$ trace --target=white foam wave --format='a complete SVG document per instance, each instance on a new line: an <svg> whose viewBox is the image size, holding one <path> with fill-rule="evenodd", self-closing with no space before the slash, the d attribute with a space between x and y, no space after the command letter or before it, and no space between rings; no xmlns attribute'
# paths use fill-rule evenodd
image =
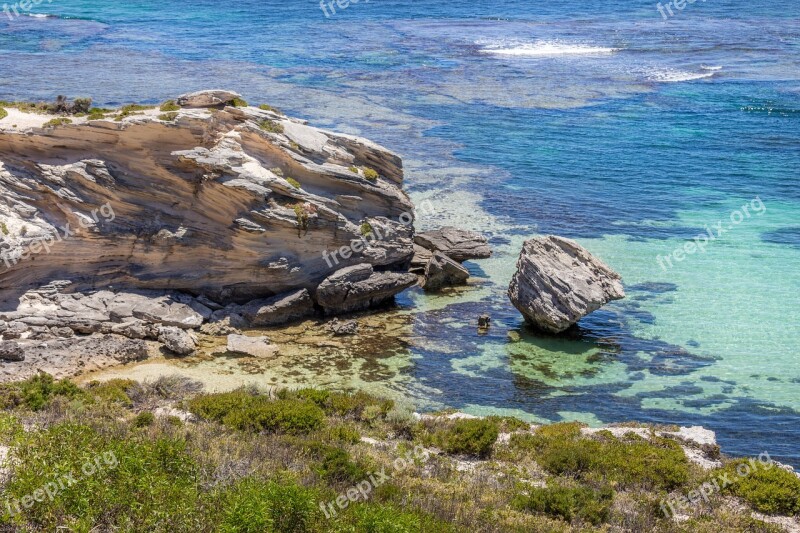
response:
<svg viewBox="0 0 800 533"><path fill-rule="evenodd" d="M714 71L714 72L722 70L724 68L721 66L709 66L703 65L702 64L701 69L709 71Z"/></svg>
<svg viewBox="0 0 800 533"><path fill-rule="evenodd" d="M532 43L495 44L484 47L480 52L495 55L523 57L545 57L579 55L608 55L620 50L619 48L601 47L583 44L571 43L555 41L537 41Z"/></svg>
<svg viewBox="0 0 800 533"><path fill-rule="evenodd" d="M648 75L647 81L667 83L684 82L691 81L713 77L715 75L715 71L698 72L692 72L670 69L666 69L652 72Z"/></svg>

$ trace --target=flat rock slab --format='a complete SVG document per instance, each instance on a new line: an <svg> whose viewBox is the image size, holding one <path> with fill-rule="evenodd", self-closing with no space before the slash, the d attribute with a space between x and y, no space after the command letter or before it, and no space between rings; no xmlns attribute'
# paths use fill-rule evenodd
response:
<svg viewBox="0 0 800 533"><path fill-rule="evenodd" d="M517 271L509 285L509 297L514 306L523 314L527 321L537 328L550 333L561 333L585 316L597 310L610 301L624 298L625 294L620 276L574 241L556 236L543 236L531 239L525 242L517 264Z"/></svg>
<svg viewBox="0 0 800 533"><path fill-rule="evenodd" d="M428 250L441 252L455 261L462 262L468 260L489 258L492 254L487 238L478 233L453 227L444 227L437 230L416 234L414 241L416 245Z"/></svg>
<svg viewBox="0 0 800 533"><path fill-rule="evenodd" d="M231 353L243 354L258 358L271 358L277 356L279 352L279 348L271 344L267 337L251 337L233 334L228 336L227 345L227 351Z"/></svg>

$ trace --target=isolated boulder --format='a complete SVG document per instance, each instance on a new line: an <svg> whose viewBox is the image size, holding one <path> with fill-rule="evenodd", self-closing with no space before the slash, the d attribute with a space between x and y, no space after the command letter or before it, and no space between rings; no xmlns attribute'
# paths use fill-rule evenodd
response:
<svg viewBox="0 0 800 533"><path fill-rule="evenodd" d="M478 233L453 227L444 227L437 230L417 234L414 240L415 244L429 251L439 251L455 261L460 262L468 260L489 258L492 254L487 238Z"/></svg>
<svg viewBox="0 0 800 533"><path fill-rule="evenodd" d="M196 340L193 334L177 327L160 327L158 340L164 345L167 350L180 356L185 356L193 354L196 349Z"/></svg>
<svg viewBox="0 0 800 533"><path fill-rule="evenodd" d="M178 97L177 104L183 107L196 108L213 107L227 104L242 97L238 93L222 90L204 90L196 92L184 94Z"/></svg>
<svg viewBox="0 0 800 533"><path fill-rule="evenodd" d="M509 297L514 306L524 315L527 321L539 329L552 333L560 333L572 326L585 316L597 310L610 301L624 298L625 294L620 276L574 241L556 236L544 236L531 239L525 242L517 264L517 271L512 280L509 289Z"/></svg>
<svg viewBox="0 0 800 533"><path fill-rule="evenodd" d="M425 268L423 287L426 291L435 291L447 287L465 284L470 276L469 272L461 265L440 252L434 252Z"/></svg>
<svg viewBox="0 0 800 533"><path fill-rule="evenodd" d="M335 317L331 322L328 323L327 328L334 336L350 336L358 333L359 326L358 322L353 320L347 321L341 321Z"/></svg>
<svg viewBox="0 0 800 533"><path fill-rule="evenodd" d="M318 287L316 293L316 301L324 310L326 314L331 315L346 313L364 310L390 301L395 295L416 284L418 278L414 274L402 272L375 272L371 264L365 263L341 269L323 281Z"/></svg>

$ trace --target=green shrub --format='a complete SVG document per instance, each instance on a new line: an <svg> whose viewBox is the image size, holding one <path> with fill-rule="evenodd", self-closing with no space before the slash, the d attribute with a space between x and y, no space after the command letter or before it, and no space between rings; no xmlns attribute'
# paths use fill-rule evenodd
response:
<svg viewBox="0 0 800 533"><path fill-rule="evenodd" d="M244 100L240 98L235 98L230 104L234 107L248 107L249 104Z"/></svg>
<svg viewBox="0 0 800 533"><path fill-rule="evenodd" d="M63 125L71 124L73 120L66 118L62 117L58 117L50 120L42 125L45 128L51 128Z"/></svg>
<svg viewBox="0 0 800 533"><path fill-rule="evenodd" d="M322 390L308 388L298 390L294 393L295 397L307 400L313 402L323 409L327 404L328 400L330 397L330 392ZM287 399L291 397L289 391L284 390L279 392L279 396L284 395L283 399Z"/></svg>
<svg viewBox="0 0 800 533"><path fill-rule="evenodd" d="M8 116L8 113L4 108L0 107L0 121Z"/></svg>
<svg viewBox="0 0 800 533"><path fill-rule="evenodd" d="M501 431L505 433L510 433L515 431L526 430L530 430L530 423L521 420L514 417L488 416L488 419L497 423Z"/></svg>
<svg viewBox="0 0 800 533"><path fill-rule="evenodd" d="M552 474L579 477L586 480L607 481L626 487L642 486L648 488L656 487L671 490L685 484L689 478L689 463L683 451L675 441L654 436L648 441L634 435L618 439L606 431L593 437L581 437L581 426L575 422L540 427L533 433L512 434L510 447L532 452L537 463Z"/></svg>
<svg viewBox="0 0 800 533"><path fill-rule="evenodd" d="M133 407L133 402L128 394L128 390L137 385L135 381L124 379L113 379L105 382L99 382L95 381L88 384L87 391L97 399L106 403L113 403L122 405L126 407Z"/></svg>
<svg viewBox="0 0 800 533"><path fill-rule="evenodd" d="M459 419L449 427L437 433L436 440L443 450L450 454L460 454L471 455L485 458L489 456L499 435L497 423L487 419Z"/></svg>
<svg viewBox="0 0 800 533"><path fill-rule="evenodd" d="M553 482L545 488L531 487L526 495L520 495L514 500L513 505L520 510L561 518L569 522L575 521L586 522L596 525L602 523L608 518L614 495L613 491L609 488L596 489L589 486L570 486L557 482Z"/></svg>
<svg viewBox="0 0 800 533"><path fill-rule="evenodd" d="M403 510L391 505L374 503L360 503L348 509L349 514L345 519L348 525L331 531L350 531L362 533L446 533L460 531L453 526L424 513L407 510Z"/></svg>
<svg viewBox="0 0 800 533"><path fill-rule="evenodd" d="M284 131L284 126L276 121L271 120L263 120L258 123L259 127L263 130L271 133L282 134Z"/></svg>
<svg viewBox="0 0 800 533"><path fill-rule="evenodd" d="M349 168L348 166L348 170L353 173L358 174L359 174L359 172L358 168L354 166L350 166Z"/></svg>
<svg viewBox="0 0 800 533"><path fill-rule="evenodd" d="M55 381L50 375L41 373L25 381L0 385L0 408L25 407L34 411L39 411L49 404L54 397L65 397L69 399L84 398L85 392L72 382L68 380Z"/></svg>
<svg viewBox="0 0 800 533"><path fill-rule="evenodd" d="M364 167L363 169L364 175L365 178L370 181L376 181L380 177L379 176L378 172L373 169L368 167Z"/></svg>
<svg viewBox="0 0 800 533"><path fill-rule="evenodd" d="M28 509L22 508L21 516L14 518L28 530L54 531L60 528L76 531L153 531L184 530L186 524L202 522L197 479L198 469L194 461L186 452L186 442L165 438L143 440L113 436L113 431L100 433L84 425L62 423L27 435L25 445L13 448L14 474L5 487L4 501L14 502L34 493L49 484L72 478L75 482L63 482L52 498L43 498ZM9 519L0 515L0 524ZM86 465L96 465L86 471Z"/></svg>
<svg viewBox="0 0 800 533"><path fill-rule="evenodd" d="M288 433L306 433L322 427L325 419L323 411L313 403L301 400L278 400L272 401L265 397L256 395L241 390L228 393L204 395L198 396L189 403L190 411L203 418L220 422L227 427L242 431L256 432L265 431Z"/></svg>
<svg viewBox="0 0 800 533"><path fill-rule="evenodd" d="M86 114L90 112L92 102L92 98L74 98L71 108L71 112L74 114Z"/></svg>
<svg viewBox="0 0 800 533"><path fill-rule="evenodd" d="M145 411L138 414L135 418L133 422L133 427L138 428L143 428L152 426L155 422L155 415L151 412Z"/></svg>
<svg viewBox="0 0 800 533"><path fill-rule="evenodd" d="M9 413L0 412L0 444L8 446L13 443L24 434L24 428L20 421L14 416Z"/></svg>
<svg viewBox="0 0 800 533"><path fill-rule="evenodd" d="M182 108L173 100L168 100L162 104L159 108L161 112L173 112L178 111Z"/></svg>
<svg viewBox="0 0 800 533"><path fill-rule="evenodd" d="M325 452L320 466L318 470L319 476L331 483L338 483L338 482L355 484L367 478L370 473L359 465L353 462L348 452L340 448L329 447Z"/></svg>
<svg viewBox="0 0 800 533"><path fill-rule="evenodd" d="M4 222L0 222L0 232L2 232L2 234L6 236L10 233L8 228L6 224Z"/></svg>
<svg viewBox="0 0 800 533"><path fill-rule="evenodd" d="M362 236L366 237L372 234L374 230L373 229L373 228L369 222L363 222L360 228L360 232Z"/></svg>
<svg viewBox="0 0 800 533"><path fill-rule="evenodd" d="M302 188L300 183L295 179L291 177L287 177L286 180L291 186L297 189L301 189Z"/></svg>
<svg viewBox="0 0 800 533"><path fill-rule="evenodd" d="M159 114L158 119L162 121L169 122L174 121L178 114L177 112L171 112L167 113Z"/></svg>
<svg viewBox="0 0 800 533"><path fill-rule="evenodd" d="M743 459L733 462L714 474L725 473L732 484L725 488L726 491L745 500L759 512L770 514L786 515L790 516L800 514L800 478L774 464L765 465L757 461L750 461Z"/></svg>

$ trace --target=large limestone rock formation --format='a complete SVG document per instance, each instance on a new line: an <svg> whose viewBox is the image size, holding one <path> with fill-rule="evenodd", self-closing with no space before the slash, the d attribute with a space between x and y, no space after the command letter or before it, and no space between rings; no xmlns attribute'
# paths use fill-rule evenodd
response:
<svg viewBox="0 0 800 533"><path fill-rule="evenodd" d="M0 300L14 301L25 291L53 280L72 280L71 292L105 288L168 289L206 295L221 303L244 302L302 288L312 290L336 270L365 262L385 270L403 270L413 254L413 228L398 221L401 214L412 213L413 206L401 188L403 177L401 158L368 140L316 129L298 120L253 107L217 109L182 109L174 120L164 121L157 109L136 115L88 121L77 117L71 125L22 131L0 127L0 294ZM333 263L322 254L362 240L361 225L367 223L387 229L382 238ZM371 167L381 176L374 182L348 169L352 167ZM185 100L192 105L205 97L195 95ZM214 102L222 98L215 92L205 99Z"/></svg>
<svg viewBox="0 0 800 533"><path fill-rule="evenodd" d="M417 280L406 271L414 252L413 207L402 187L403 171L400 157L365 139L321 130L272 110L231 106L238 95L228 91L206 91L180 96L181 111L163 114L157 109L129 113L113 112L100 120L71 116L72 124L51 126L48 116L16 114L0 121L0 306L0 382L12 374L7 367L23 365L26 373L44 370L68 376L67 364L89 368L143 356L158 342L179 355L192 353L197 329L228 334L240 328L273 326L319 313L336 314L384 303ZM92 343L103 343L105 355L92 362L87 359ZM365 240L361 228L373 227L382 238ZM351 267L366 276L340 276Z"/></svg>
<svg viewBox="0 0 800 533"><path fill-rule="evenodd" d="M559 333L569 328L586 315L597 310L610 301L624 298L625 294L620 276L574 241L556 236L535 237L525 242L517 264L517 271L512 280L509 289L509 297L514 305L532 325L546 332Z"/></svg>

